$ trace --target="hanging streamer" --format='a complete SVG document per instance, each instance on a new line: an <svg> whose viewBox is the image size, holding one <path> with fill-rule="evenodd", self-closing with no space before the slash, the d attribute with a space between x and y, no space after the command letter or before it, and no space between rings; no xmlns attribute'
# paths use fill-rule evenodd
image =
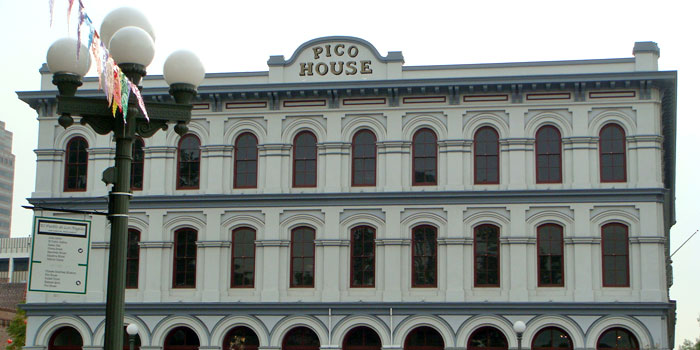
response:
<svg viewBox="0 0 700 350"><path fill-rule="evenodd" d="M67 19L68 27L70 27L70 16L71 14L74 1L75 0L68 0L69 2L69 4L67 14Z"/></svg>
<svg viewBox="0 0 700 350"><path fill-rule="evenodd" d="M147 121L150 121L146 108L139 90L137 86L134 84L130 84L131 90L135 96L136 96L139 107L142 113Z"/></svg>
<svg viewBox="0 0 700 350"><path fill-rule="evenodd" d="M52 27L53 20L54 4L54 0L49 0L50 12L50 27Z"/></svg>
<svg viewBox="0 0 700 350"><path fill-rule="evenodd" d="M127 120L129 97L131 89L130 88L131 83L124 73L120 71L121 85L121 101L123 120L126 125Z"/></svg>

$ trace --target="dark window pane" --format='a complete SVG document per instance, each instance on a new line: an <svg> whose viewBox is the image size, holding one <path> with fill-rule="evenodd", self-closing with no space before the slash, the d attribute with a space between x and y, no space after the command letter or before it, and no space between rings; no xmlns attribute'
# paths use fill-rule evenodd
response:
<svg viewBox="0 0 700 350"><path fill-rule="evenodd" d="M178 151L178 178L177 189L195 189L199 187L199 177L200 145L199 140L195 135L187 134L181 139Z"/></svg>
<svg viewBox="0 0 700 350"><path fill-rule="evenodd" d="M490 184L499 182L498 176L499 172L499 137L497 132L491 127L482 127L475 133L474 146L474 160L475 184Z"/></svg>
<svg viewBox="0 0 700 350"><path fill-rule="evenodd" d="M414 136L413 145L413 185L433 185L437 184L437 136L431 129L419 129Z"/></svg>
<svg viewBox="0 0 700 350"><path fill-rule="evenodd" d="M236 138L235 149L234 182L234 188L251 188L257 186L257 140L255 136L250 133L245 133Z"/></svg>
<svg viewBox="0 0 700 350"><path fill-rule="evenodd" d="M599 137L599 150L600 164L601 182L617 182L626 181L626 176L625 172L626 164L626 139L624 131L619 125L613 124L608 124L601 129Z"/></svg>
<svg viewBox="0 0 700 350"><path fill-rule="evenodd" d="M85 191L87 183L87 165L88 161L87 146L88 148L87 141L81 137L75 137L69 141L66 148L66 159L64 175L64 191Z"/></svg>

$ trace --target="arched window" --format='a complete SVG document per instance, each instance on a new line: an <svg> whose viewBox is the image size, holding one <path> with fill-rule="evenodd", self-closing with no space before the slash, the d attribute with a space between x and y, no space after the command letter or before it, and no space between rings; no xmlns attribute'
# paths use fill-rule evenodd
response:
<svg viewBox="0 0 700 350"><path fill-rule="evenodd" d="M200 169L200 142L197 136L191 134L187 134L181 138L178 148L177 189L199 189Z"/></svg>
<svg viewBox="0 0 700 350"><path fill-rule="evenodd" d="M600 174L601 182L626 182L626 139L624 130L618 124L608 124L601 129L599 137L600 167Z"/></svg>
<svg viewBox="0 0 700 350"><path fill-rule="evenodd" d="M243 326L239 326L233 328L228 332L224 338L221 350L257 350L259 346L259 340L257 334L251 329L247 327Z"/></svg>
<svg viewBox="0 0 700 350"><path fill-rule="evenodd" d="M167 335L165 340L163 350L198 350L200 345L199 339L197 335L193 330L189 328L184 326L180 326L173 329Z"/></svg>
<svg viewBox="0 0 700 350"><path fill-rule="evenodd" d="M255 243L256 233L253 229L246 227L241 227L232 231L232 249L231 288L254 288L255 263Z"/></svg>
<svg viewBox="0 0 700 350"><path fill-rule="evenodd" d="M359 226L351 229L351 261L350 265L351 269L351 287L374 287L375 283L375 232L374 228L367 226Z"/></svg>
<svg viewBox="0 0 700 350"><path fill-rule="evenodd" d="M406 338L404 345L404 350L444 350L444 341L440 333L431 327L426 326L422 326L412 330Z"/></svg>
<svg viewBox="0 0 700 350"><path fill-rule="evenodd" d="M474 231L474 263L475 287L500 287L500 241L499 227L489 224L485 224L476 227Z"/></svg>
<svg viewBox="0 0 700 350"><path fill-rule="evenodd" d="M316 187L317 169L317 140L313 133L304 130L295 136L293 148L293 187Z"/></svg>
<svg viewBox="0 0 700 350"><path fill-rule="evenodd" d="M478 329L472 333L468 341L467 348L469 350L508 350L508 343L506 337L501 331L494 327L486 326Z"/></svg>
<svg viewBox="0 0 700 350"><path fill-rule="evenodd" d="M282 350L320 350L320 342L315 332L306 327L300 326L292 329L285 335L282 346Z"/></svg>
<svg viewBox="0 0 700 350"><path fill-rule="evenodd" d="M354 135L352 142L352 186L376 186L376 136L370 131L365 129L358 132Z"/></svg>
<svg viewBox="0 0 700 350"><path fill-rule="evenodd" d="M558 129L552 126L543 126L537 131L535 144L536 148L536 173L537 183L561 183L562 179L561 136Z"/></svg>
<svg viewBox="0 0 700 350"><path fill-rule="evenodd" d="M416 226L412 231L412 287L437 287L437 228L429 225Z"/></svg>
<svg viewBox="0 0 700 350"><path fill-rule="evenodd" d="M88 162L88 151L87 153L88 143L83 137L73 137L68 143L66 149L64 184L64 191L68 192L73 191L86 191L87 184Z"/></svg>
<svg viewBox="0 0 700 350"><path fill-rule="evenodd" d="M568 334L560 328L554 327L546 327L539 331L535 336L532 342L531 350L550 350L573 349L573 344Z"/></svg>
<svg viewBox="0 0 700 350"><path fill-rule="evenodd" d="M144 142L142 138L138 137L134 141L132 148L131 180L131 190L143 190L144 163L144 158L145 160L144 151Z"/></svg>
<svg viewBox="0 0 700 350"><path fill-rule="evenodd" d="M56 330L52 335L49 341L48 350L82 350L83 340L80 334L77 330L73 328L68 326L64 326Z"/></svg>
<svg viewBox="0 0 700 350"><path fill-rule="evenodd" d="M139 262L139 256L140 250L139 246L140 238L140 231L133 229L129 229L128 232L127 255L126 266L126 288L131 289L138 288Z"/></svg>
<svg viewBox="0 0 700 350"><path fill-rule="evenodd" d="M130 343L131 336L126 332L126 326L127 328L126 324L123 328L123 350L140 350L141 342L141 340L139 334L137 334L133 336L134 344L133 349L131 348Z"/></svg>
<svg viewBox="0 0 700 350"><path fill-rule="evenodd" d="M235 155L234 178L234 188L253 188L257 187L258 154L257 143L257 139L252 133L244 133L237 137L235 144Z"/></svg>
<svg viewBox="0 0 700 350"><path fill-rule="evenodd" d="M611 223L603 226L601 234L602 241L603 259L602 263L603 269L603 287L629 287L629 249L628 229L625 225L618 223Z"/></svg>
<svg viewBox="0 0 700 350"><path fill-rule="evenodd" d="M424 128L419 130L414 134L413 143L413 185L417 186L426 185L437 185L437 156L438 150L436 134L431 129Z"/></svg>
<svg viewBox="0 0 700 350"><path fill-rule="evenodd" d="M381 341L379 335L371 328L364 326L359 326L352 329L344 338L342 350L381 350Z"/></svg>
<svg viewBox="0 0 700 350"><path fill-rule="evenodd" d="M196 248L197 235L197 231L190 228L184 228L175 231L175 242L173 277L173 288L195 288L196 284L197 246Z"/></svg>
<svg viewBox="0 0 700 350"><path fill-rule="evenodd" d="M603 333L598 340L596 348L597 350L604 349L627 350L639 350L639 342L633 334L624 328L611 328Z"/></svg>
<svg viewBox="0 0 700 350"><path fill-rule="evenodd" d="M542 287L559 286L564 286L564 268L563 245L563 228L555 224L545 224L538 226L537 231L538 271L538 286Z"/></svg>
<svg viewBox="0 0 700 350"><path fill-rule="evenodd" d="M491 127L482 127L476 131L474 141L474 160L475 184L499 184L499 136L497 131Z"/></svg>
<svg viewBox="0 0 700 350"><path fill-rule="evenodd" d="M291 231L291 261L290 268L291 270L290 287L303 287L314 288L315 253L315 246L314 242L315 236L315 231L309 227L297 227Z"/></svg>

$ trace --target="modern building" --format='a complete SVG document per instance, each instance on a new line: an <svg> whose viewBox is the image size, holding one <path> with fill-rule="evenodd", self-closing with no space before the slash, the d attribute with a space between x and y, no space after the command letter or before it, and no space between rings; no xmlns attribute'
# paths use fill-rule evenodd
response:
<svg viewBox="0 0 700 350"><path fill-rule="evenodd" d="M127 269L126 322L138 324L140 348L169 350L210 349L255 349L518 349L515 322L524 321L523 349L671 349L674 341L675 303L670 300L669 229L674 224L676 71L658 71L659 46L652 42L637 42L630 58L406 67L401 51L381 55L368 41L352 37L324 37L305 42L290 57L270 56L267 72L209 73L200 88L187 135L180 137L170 128L135 143ZM106 210L107 187L100 181L102 171L113 163L113 140L77 123L67 129L58 126L51 73L42 68L40 91L18 92L21 99L38 112L37 182L30 202L36 206L84 210ZM44 211L41 215L92 221L86 294L28 292L26 309L29 317L26 350L100 349L103 345L109 225L105 217ZM168 88L161 75L145 78L143 93L147 100L169 100ZM102 96L95 78L86 78L80 96Z"/></svg>
<svg viewBox="0 0 700 350"><path fill-rule="evenodd" d="M13 187L15 163L15 157L12 153L12 132L5 129L5 122L0 121L0 238L6 238L10 237L11 220L12 210Z"/></svg>

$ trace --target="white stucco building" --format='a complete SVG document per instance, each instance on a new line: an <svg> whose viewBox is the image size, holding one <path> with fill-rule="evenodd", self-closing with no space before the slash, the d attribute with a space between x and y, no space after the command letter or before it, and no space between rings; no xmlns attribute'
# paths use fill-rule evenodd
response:
<svg viewBox="0 0 700 350"><path fill-rule="evenodd" d="M170 128L142 141L134 170L126 314L128 323L138 323L142 349L229 349L231 335L245 335L250 349L480 349L518 348L513 323L520 320L528 325L522 337L523 349L569 348L670 349L673 341L675 306L667 294L671 279L668 252L669 233L674 221L676 71L658 71L659 48L652 42L635 43L633 57L569 61L428 66L405 66L401 52L379 53L370 43L354 37L325 37L303 43L290 58L270 56L268 72L208 73L194 107L189 134L181 138ZM18 95L38 112L37 183L30 202L37 206L104 211L108 189L100 180L102 171L113 163L113 141L77 123L67 129L58 126L50 72L41 70L41 90ZM84 349L99 349L103 344L109 224L103 216L93 216L87 294L28 293L27 349L71 350L80 343ZM168 100L167 86L161 76L146 77L143 92L147 99ZM87 79L77 95L100 96L95 79ZM85 219L84 215L43 212L47 215Z"/></svg>

